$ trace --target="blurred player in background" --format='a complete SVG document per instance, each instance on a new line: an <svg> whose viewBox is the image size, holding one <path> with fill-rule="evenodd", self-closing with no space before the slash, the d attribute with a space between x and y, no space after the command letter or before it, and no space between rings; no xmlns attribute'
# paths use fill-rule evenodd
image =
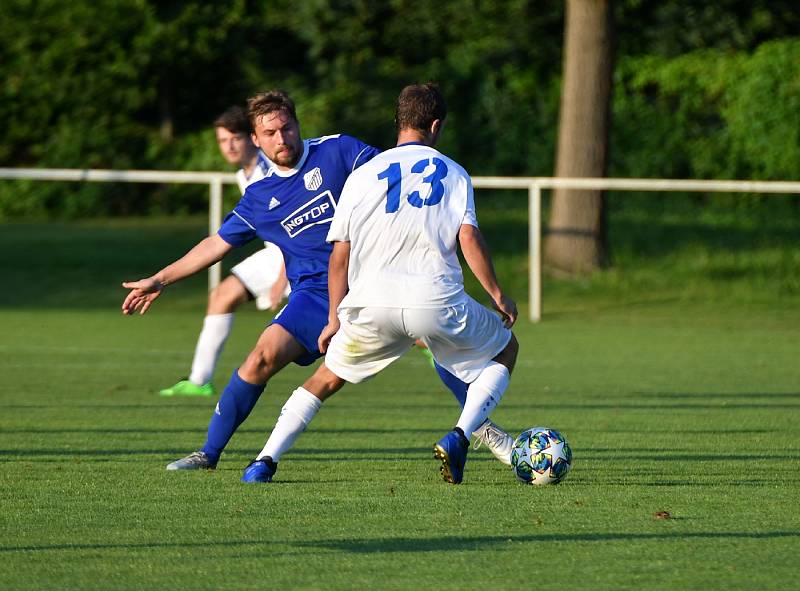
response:
<svg viewBox="0 0 800 591"><path fill-rule="evenodd" d="M330 307L327 324L319 336L319 351L328 351L323 364L287 401L261 454L244 470L243 482L270 482L282 454L287 451L320 409L322 402L348 382L357 383L369 379L405 353L419 338L429 349L440 366L467 384L466 400L455 427L433 446L446 482L461 483L471 434L483 425L507 389L519 347L510 329L517 317L517 306L501 289L476 219L471 179L461 166L433 148L443 131L447 108L438 87L432 84L406 86L398 98L396 114L397 146L379 155L353 173L346 182L326 239L334 244L329 267ZM460 245L465 261L490 297L499 317L466 295L456 246Z"/></svg>
<svg viewBox="0 0 800 591"><path fill-rule="evenodd" d="M207 312L197 343L188 379L160 391L161 396L213 396L216 392L211 382L219 356L232 329L235 311L241 303L254 299L259 310L276 309L290 291L285 272L282 253L277 246L269 242L264 242L265 248L250 256L232 268L231 274L209 293ZM237 183L243 195L247 186L263 178L270 165L252 140L252 128L246 109L240 106L231 106L214 123L217 142L221 153L228 163L240 167L236 174Z"/></svg>

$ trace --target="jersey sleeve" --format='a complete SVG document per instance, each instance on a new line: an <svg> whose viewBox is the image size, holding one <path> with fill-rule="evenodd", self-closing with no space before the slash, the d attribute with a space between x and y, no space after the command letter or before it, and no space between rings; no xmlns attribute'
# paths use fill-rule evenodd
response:
<svg viewBox="0 0 800 591"><path fill-rule="evenodd" d="M256 237L256 230L252 221L252 204L249 191L246 190L244 195L234 209L225 217L217 234L226 242L235 247L240 247Z"/></svg>
<svg viewBox="0 0 800 591"><path fill-rule="evenodd" d="M464 216L462 220L462 225L465 224L478 227L477 218L475 208L473 186L468 176L466 180L467 190L466 208Z"/></svg>
<svg viewBox="0 0 800 591"><path fill-rule="evenodd" d="M352 172L381 152L380 150L361 141L351 136L345 135L341 135L340 140L343 144L343 154L347 165L350 172Z"/></svg>
<svg viewBox="0 0 800 591"><path fill-rule="evenodd" d="M350 240L349 232L350 224L350 220L357 195L355 175L351 175L347 180L341 192L334 216L330 226L326 240L328 242L345 242Z"/></svg>

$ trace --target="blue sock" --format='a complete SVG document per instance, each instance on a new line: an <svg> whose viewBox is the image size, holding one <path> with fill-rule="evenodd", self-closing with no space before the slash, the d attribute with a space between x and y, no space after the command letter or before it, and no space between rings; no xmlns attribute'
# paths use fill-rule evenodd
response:
<svg viewBox="0 0 800 591"><path fill-rule="evenodd" d="M248 416L258 400L264 389L266 384L250 384L239 377L237 368L233 373L221 396L210 421L208 429L207 440L202 449L209 457L214 462L218 461L222 451L238 427Z"/></svg>
<svg viewBox="0 0 800 591"><path fill-rule="evenodd" d="M469 385L456 377L437 363L435 363L434 366L441 380L453 394L463 409L466 401L467 390Z"/></svg>

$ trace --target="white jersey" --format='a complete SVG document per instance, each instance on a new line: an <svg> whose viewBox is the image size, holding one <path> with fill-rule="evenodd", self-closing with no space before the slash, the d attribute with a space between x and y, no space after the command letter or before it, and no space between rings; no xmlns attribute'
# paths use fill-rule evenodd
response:
<svg viewBox="0 0 800 591"><path fill-rule="evenodd" d="M236 173L236 178L241 194L244 194L247 187L265 177L270 167L269 162L262 152L258 149L256 164L248 177L243 168L239 169Z"/></svg>
<svg viewBox="0 0 800 591"><path fill-rule="evenodd" d="M471 179L462 167L433 148L412 142L383 152L351 174L344 187L327 237L327 241L350 241L350 256L348 274L349 291L339 309L363 307L437 308L450 305L464 296L463 277L456 250L459 230L462 224L477 225Z"/></svg>
<svg viewBox="0 0 800 591"><path fill-rule="evenodd" d="M257 158L256 165L248 177L244 170L242 167L236 173L236 180L242 196L248 186L264 178L267 174L270 168L270 162L259 148L257 151ZM280 259L280 266L284 262L280 249L275 245L267 241L264 241L265 248L270 250L272 259Z"/></svg>

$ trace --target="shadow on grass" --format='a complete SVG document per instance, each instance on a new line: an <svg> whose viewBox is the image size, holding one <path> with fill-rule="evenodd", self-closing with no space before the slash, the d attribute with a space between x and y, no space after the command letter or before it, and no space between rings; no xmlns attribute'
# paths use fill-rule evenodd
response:
<svg viewBox="0 0 800 591"><path fill-rule="evenodd" d="M415 554L495 549L499 546L509 545L509 549L518 550L512 545L523 543L571 543L646 542L651 541L662 542L694 540L741 540L760 541L776 539L800 539L800 531L775 531L768 532L607 533L603 532L574 534L544 534L466 537L338 539L307 541L283 541L271 539L254 539L215 541L211 540L183 542L115 543L82 544L78 543L35 545L24 545L0 547L0 553L103 550L141 550L242 547L265 546L285 546L297 548L299 553L306 553L311 549L323 549L353 554L392 553L411 553Z"/></svg>
<svg viewBox="0 0 800 591"><path fill-rule="evenodd" d="M483 550L487 547L518 543L598 542L661 541L697 539L719 540L724 539L744 539L757 540L791 538L800 538L800 532L783 531L758 533L738 532L643 533L605 533L490 536L467 538L446 537L425 539L402 538L371 540L323 540L313 543L302 544L308 547L322 547L352 553L412 552L417 553L471 550Z"/></svg>
<svg viewBox="0 0 800 591"><path fill-rule="evenodd" d="M375 459L414 461L420 460L431 461L433 441L430 446L418 447L376 448L338 448L329 446L322 449L298 449L292 452L291 461L340 462L344 460L351 461L362 459L377 460ZM0 449L0 457L8 456L20 461L39 461L33 458L54 457L68 457L86 459L114 456L129 456L131 461L141 461L143 456L185 456L190 450L185 447L180 448L140 449L125 448L121 449L69 449L61 450L49 448L35 449ZM255 450L232 449L227 451L228 455L253 454Z"/></svg>
<svg viewBox="0 0 800 591"><path fill-rule="evenodd" d="M796 402L770 403L747 403L741 402L729 403L725 401L721 401L710 403L660 403L656 401L646 403L634 402L628 402L627 398L621 398L619 402L600 402L588 401L584 403L579 402L561 403L555 397L542 404L550 410L573 410L577 411L616 410L657 410L661 409L678 410L708 410L731 409L795 409L800 408L800 399ZM529 413L533 405L529 403L501 403L497 408L505 410L517 410ZM411 405L393 404L384 409L401 409L405 412L421 409L419 405ZM434 405L426 403L425 408L434 408ZM446 407L452 409L452 405Z"/></svg>
<svg viewBox="0 0 800 591"><path fill-rule="evenodd" d="M700 393L660 393L662 392L655 393L650 392L646 393L636 393L637 396L641 396L645 398L672 399L715 398L757 399L758 398L782 399L789 398L800 398L800 392L768 393L748 392L750 393L710 393L706 392Z"/></svg>
<svg viewBox="0 0 800 591"><path fill-rule="evenodd" d="M660 461L665 462L674 461L678 462L727 461L740 461L744 463L760 460L800 460L800 453L788 454L781 454L765 453L763 450L731 454L714 454L700 453L689 451L676 453L663 450L654 450L650 453L641 453L648 450L624 449L604 449L590 448L581 450L580 455L587 459L592 459L592 455L596 453L596 459L607 459L606 454L619 458L647 461Z"/></svg>
<svg viewBox="0 0 800 591"><path fill-rule="evenodd" d="M757 409L800 409L800 395L797 402L760 403L756 402L736 402L730 403L724 400L709 402L686 403L653 401L645 403L637 402L627 398L620 398L618 402L595 402L595 401L563 403L556 400L547 403L548 408L560 410L592 411L612 409L617 410L656 410L660 409L679 410ZM7 409L153 409L175 408L180 409L213 408L211 404L148 403L130 404L105 403L101 404L13 404L3 407ZM420 412L421 404L392 404L382 405L382 411ZM531 403L507 403L500 406L504 410L515 410L530 412ZM426 401L424 405L425 409L446 409L451 410L455 407L450 403L431 403ZM701 399L705 397L714 398L727 398L727 395L718 395L692 394L685 397ZM340 411L353 407L363 408L363 404L348 405L341 403L334 408ZM763 397L753 394L754 399ZM791 398L796 396L779 398Z"/></svg>
<svg viewBox="0 0 800 591"><path fill-rule="evenodd" d="M207 427L197 428L163 428L159 427L147 428L140 427L134 428L103 428L93 427L83 428L79 427L73 428L51 428L32 427L28 428L0 428L0 434L15 434L19 435L34 434L83 434L87 433L112 435L119 434L207 434ZM328 428L313 428L313 433L320 434L346 435L353 434L379 435L394 434L426 434L441 435L445 432L441 429L401 428ZM256 433L265 435L269 432L261 428L254 427L250 428L238 428L235 433L240 434Z"/></svg>

